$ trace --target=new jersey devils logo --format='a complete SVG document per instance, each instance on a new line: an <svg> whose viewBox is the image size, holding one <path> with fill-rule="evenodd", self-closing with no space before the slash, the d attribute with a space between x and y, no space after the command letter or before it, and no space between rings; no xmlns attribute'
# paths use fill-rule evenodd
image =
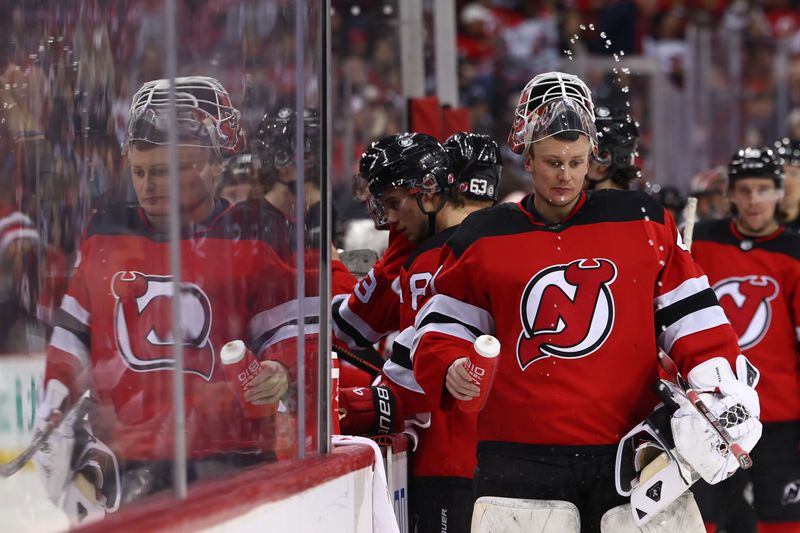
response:
<svg viewBox="0 0 800 533"><path fill-rule="evenodd" d="M521 299L521 318L523 329L518 340L517 351L518 362L523 370L536 360L551 356L563 358L579 358L590 354L599 348L610 334L614 318L614 302L609 286L616 279L617 267L608 259L581 259L568 264L549 267L539 272L528 283Z"/></svg>
<svg viewBox="0 0 800 533"><path fill-rule="evenodd" d="M171 277L146 275L139 272L117 272L112 279L111 286L112 293L116 299L114 325L117 344L120 352L127 365L134 370L142 372L174 368L173 348L174 344L171 321L171 296L173 292L173 282ZM184 372L196 374L209 381L213 373L215 361L213 346L209 339L212 316L209 298L196 284L181 282L180 299L183 333Z"/></svg>
<svg viewBox="0 0 800 533"><path fill-rule="evenodd" d="M724 311L739 338L739 345L742 350L752 347L762 340L769 328L771 320L771 301L778 296L779 284L771 277L753 275L739 278L735 277L727 278L718 282L713 288Z"/></svg>

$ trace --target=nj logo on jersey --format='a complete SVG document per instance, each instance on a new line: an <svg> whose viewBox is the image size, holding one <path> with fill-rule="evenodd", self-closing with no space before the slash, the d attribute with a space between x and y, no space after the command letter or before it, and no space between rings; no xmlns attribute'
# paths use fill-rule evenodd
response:
<svg viewBox="0 0 800 533"><path fill-rule="evenodd" d="M614 322L614 302L610 287L617 275L617 267L609 259L579 259L566 265L555 265L540 271L528 282L521 300L521 318L523 329L517 344L517 356L520 367L524 370L535 361L546 357L577 358L586 356L597 350L609 336Z"/></svg>
<svg viewBox="0 0 800 533"><path fill-rule="evenodd" d="M174 343L171 320L171 296L173 292L173 282L171 277L146 275L139 272L117 272L112 279L111 290L116 300L114 322L116 341L120 352L127 365L134 370L142 372L174 368ZM215 355L209 336L212 320L211 306L207 295L195 283L181 283L180 298L183 335L184 372L196 374L210 381L215 365Z"/></svg>
<svg viewBox="0 0 800 533"><path fill-rule="evenodd" d="M732 326L739 338L740 349L745 350L752 347L762 340L769 328L771 321L771 301L778 296L779 285L772 277L752 275L751 276L726 278L715 284L713 288L722 307Z"/></svg>

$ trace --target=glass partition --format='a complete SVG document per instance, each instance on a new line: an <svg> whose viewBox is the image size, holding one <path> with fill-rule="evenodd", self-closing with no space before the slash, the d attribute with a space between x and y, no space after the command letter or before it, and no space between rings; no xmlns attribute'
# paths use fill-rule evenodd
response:
<svg viewBox="0 0 800 533"><path fill-rule="evenodd" d="M152 497L184 496L186 486L256 466L324 451L328 397L320 392L328 362L319 333L320 299L325 299L328 250L326 88L323 31L327 22L326 2L277 0L49 2L12 2L2 22L0 98L0 354L0 460L7 464L39 434L48 434L50 445L35 456L34 463L1 480L2 513L10 530L55 530L86 522Z"/></svg>

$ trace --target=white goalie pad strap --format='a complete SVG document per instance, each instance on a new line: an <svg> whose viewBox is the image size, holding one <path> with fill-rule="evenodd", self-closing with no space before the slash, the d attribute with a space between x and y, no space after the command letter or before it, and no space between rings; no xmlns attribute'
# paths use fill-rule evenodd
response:
<svg viewBox="0 0 800 533"><path fill-rule="evenodd" d="M64 498L61 504L72 526L83 526L104 519L106 512L106 508L97 499L95 486L80 474L76 474L72 481L66 487L64 493Z"/></svg>
<svg viewBox="0 0 800 533"><path fill-rule="evenodd" d="M665 453L657 458L643 470L638 484L631 491L630 517L637 526L642 526L655 519L668 508L685 493L693 483L699 480L700 476L676 457Z"/></svg>
<svg viewBox="0 0 800 533"><path fill-rule="evenodd" d="M577 507L570 502L555 500L533 500L485 496L478 499L474 506L471 527L471 533L580 533L580 519Z"/></svg>
<svg viewBox="0 0 800 533"><path fill-rule="evenodd" d="M705 529L700 512L691 492L686 492L678 498L646 524L640 526L636 524L631 513L631 506L627 504L613 508L605 513L601 520L601 533L672 533L676 532L689 533L705 533Z"/></svg>

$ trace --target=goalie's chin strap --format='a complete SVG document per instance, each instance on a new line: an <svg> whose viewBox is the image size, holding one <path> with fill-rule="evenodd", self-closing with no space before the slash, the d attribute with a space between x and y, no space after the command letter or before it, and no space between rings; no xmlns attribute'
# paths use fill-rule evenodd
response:
<svg viewBox="0 0 800 533"><path fill-rule="evenodd" d="M439 195L440 201L438 207L433 211L427 211L422 204L422 197L423 193L416 194L417 205L422 212L428 216L428 238L436 234L435 221L437 215L443 208L446 202L446 197L442 194Z"/></svg>

